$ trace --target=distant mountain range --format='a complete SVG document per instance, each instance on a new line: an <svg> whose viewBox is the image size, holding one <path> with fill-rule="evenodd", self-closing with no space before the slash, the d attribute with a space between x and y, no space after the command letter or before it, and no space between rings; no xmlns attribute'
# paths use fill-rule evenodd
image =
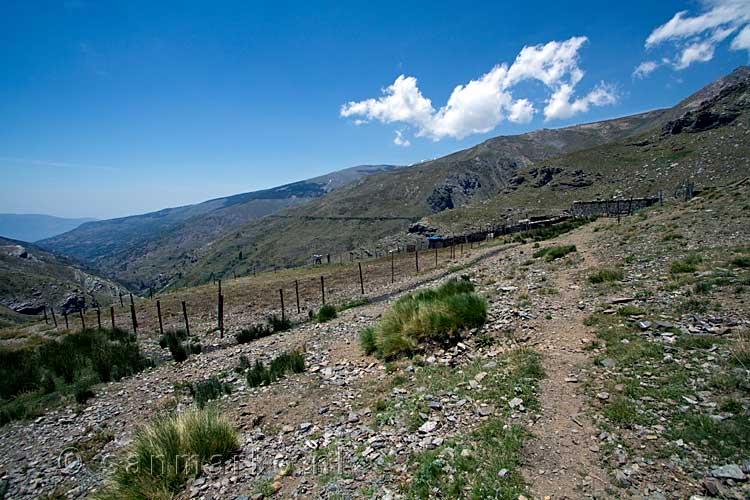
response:
<svg viewBox="0 0 750 500"><path fill-rule="evenodd" d="M64 218L40 214L13 214L5 213L0 215L0 236L13 239L29 242L34 242L45 238L49 238L72 230L84 223L96 220L92 218Z"/></svg>
<svg viewBox="0 0 750 500"><path fill-rule="evenodd" d="M113 277L134 290L140 290L150 287L158 289L171 283L175 268L191 261L194 253L221 236L248 222L328 194L365 176L391 171L400 167L390 165L364 165L349 168L314 178L269 189L214 199L199 204L161 210L145 214L86 223L69 232L40 241L39 246L48 250L71 257L105 275Z"/></svg>
<svg viewBox="0 0 750 500"><path fill-rule="evenodd" d="M132 217L86 223L74 230L39 242L40 247L71 257L137 291L203 283L214 277L239 275L274 265L286 266L306 262L313 253L339 253L355 249L384 250L404 236L414 220L440 231L459 231L491 222L502 223L524 214L566 209L574 199L616 196L635 196L665 190L670 195L687 181L705 185L717 185L749 175L750 68L744 66L700 90L673 107L606 121L555 129L543 129L519 135L497 137L445 157L407 167L362 166L285 186Z"/></svg>

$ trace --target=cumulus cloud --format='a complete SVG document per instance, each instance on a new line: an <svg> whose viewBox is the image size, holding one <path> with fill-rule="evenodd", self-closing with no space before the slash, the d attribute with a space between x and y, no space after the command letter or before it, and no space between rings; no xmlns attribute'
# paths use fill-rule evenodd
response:
<svg viewBox="0 0 750 500"><path fill-rule="evenodd" d="M659 63L655 61L644 61L637 66L633 72L633 77L638 78L644 78L651 74L655 70L659 67Z"/></svg>
<svg viewBox="0 0 750 500"><path fill-rule="evenodd" d="M730 46L731 50L750 50L750 0L703 0L701 13L692 16L688 11L677 12L669 21L653 30L645 42L645 48L652 49L666 44L674 54L667 58L667 63L679 70L684 69L697 62L706 62L713 59L717 46L729 37L734 36Z"/></svg>
<svg viewBox="0 0 750 500"><path fill-rule="evenodd" d="M462 138L472 134L489 132L504 120L516 123L529 123L537 111L533 102L526 98L515 98L511 89L521 82L532 80L540 81L551 94L544 111L545 119L569 118L575 114L588 111L591 106L601 106L615 103L616 96L611 86L601 85L583 97L575 98L575 88L585 75L579 64L579 51L587 41L587 37L573 37L567 40L524 47L510 66L505 63L496 66L480 77L454 88L444 106L435 110L430 99L423 96L414 77L401 75L390 85L383 89L381 97L349 102L341 106L340 115L362 121L378 121L384 123L402 123L413 128L415 135L438 140L445 137ZM394 141L397 145L408 145L408 141L399 130Z"/></svg>
<svg viewBox="0 0 750 500"><path fill-rule="evenodd" d="M615 91L612 87L602 83L596 88L586 95L580 98L572 99L573 93L573 87L567 84L562 85L558 90L553 93L544 110L545 121L556 119L564 119L569 118L576 114L588 112L591 106L603 106L615 103L617 98Z"/></svg>

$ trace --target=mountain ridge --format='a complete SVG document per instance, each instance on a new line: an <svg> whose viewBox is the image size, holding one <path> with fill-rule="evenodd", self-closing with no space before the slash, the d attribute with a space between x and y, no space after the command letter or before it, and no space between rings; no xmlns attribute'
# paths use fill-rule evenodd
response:
<svg viewBox="0 0 750 500"><path fill-rule="evenodd" d="M59 217L45 214L27 213L22 214L12 213L0 213L0 235L12 239L32 242L59 235L72 230L87 222L95 221L95 218L71 218Z"/></svg>
<svg viewBox="0 0 750 500"><path fill-rule="evenodd" d="M529 209L538 195L560 207L570 196L557 196L551 189L558 185L587 196L618 193L607 181L607 171L620 168L621 159L600 155L601 165L587 169L575 168L574 162L595 151L622 147L632 141L657 140L666 125L700 108L706 101L721 97L722 93L731 92L750 78L750 68L743 66L688 96L674 106L623 117L553 129L540 129L512 136L499 136L443 157L396 169L392 168L361 175L322 195L306 198L304 203L267 207L262 215L240 222L241 216L224 225L225 218L197 215L189 220L213 228L208 237L192 242L190 230L175 231L163 238L147 240L136 253L120 252L99 239L98 251L107 255L93 264L95 268L137 289L170 287L204 282L212 277L247 273L257 269L298 264L306 261L314 253L334 253L360 249L366 254L373 248L386 249L388 240L406 232L410 219L450 219L449 214L475 205L490 204L498 209L509 210L508 204L496 203L497 198L517 200ZM46 248L70 254L64 245L56 244L44 241ZM573 161L564 167L553 165L556 158ZM90 262L85 251L73 256ZM604 191L587 188L595 184L607 187ZM671 189L675 180L671 179L663 185ZM626 174L620 181L627 184L630 180Z"/></svg>

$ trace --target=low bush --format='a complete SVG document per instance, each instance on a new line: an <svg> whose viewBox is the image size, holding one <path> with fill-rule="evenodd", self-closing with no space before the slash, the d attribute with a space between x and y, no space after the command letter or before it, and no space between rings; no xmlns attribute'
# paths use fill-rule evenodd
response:
<svg viewBox="0 0 750 500"><path fill-rule="evenodd" d="M198 354L203 351L201 344L193 340L188 340L187 332L181 329L168 331L160 338L160 345L163 348L168 348L175 362L183 362L192 354Z"/></svg>
<svg viewBox="0 0 750 500"><path fill-rule="evenodd" d="M191 384L191 392L195 402L199 408L204 408L207 402L220 398L223 394L231 394L231 385L223 382L212 376L211 378Z"/></svg>
<svg viewBox="0 0 750 500"><path fill-rule="evenodd" d="M267 324L253 325L240 331L234 336L239 343L246 343L281 332L289 330L292 326L292 322L286 318L282 319L275 315L271 315L267 320Z"/></svg>
<svg viewBox="0 0 750 500"><path fill-rule="evenodd" d="M372 354L377 351L377 347L375 337L376 336L374 327L366 327L360 334L360 343L364 350L367 355Z"/></svg>
<svg viewBox="0 0 750 500"><path fill-rule="evenodd" d="M323 323L331 320L337 317L337 311L335 307L329 304L322 306L317 313L316 318L319 323Z"/></svg>
<svg viewBox="0 0 750 500"><path fill-rule="evenodd" d="M283 377L288 373L300 373L305 371L305 364L303 355L297 351L284 352L273 360L268 368L260 361L256 361L254 365L248 370L247 377L248 384L252 387L267 385Z"/></svg>
<svg viewBox="0 0 750 500"><path fill-rule="evenodd" d="M672 274L691 273L696 272L698 264L702 263L702 258L698 255L693 254L689 256L683 260L677 260L672 262L670 267L670 271Z"/></svg>
<svg viewBox="0 0 750 500"><path fill-rule="evenodd" d="M750 257L739 257L732 260L731 263L733 266L741 268L750 268Z"/></svg>
<svg viewBox="0 0 750 500"><path fill-rule="evenodd" d="M273 332L268 326L264 325L253 325L248 328L245 328L235 335L235 337L238 343L246 343L271 335Z"/></svg>
<svg viewBox="0 0 750 500"><path fill-rule="evenodd" d="M544 257L547 262L553 261L563 257L569 254L577 251L576 245L562 245L560 246L554 246L545 248L538 251L533 254L533 258L539 258Z"/></svg>
<svg viewBox="0 0 750 500"><path fill-rule="evenodd" d="M222 417L212 408L188 410L178 415L161 417L136 431L128 459L116 468L112 479L104 491L94 497L100 500L156 499L172 499L189 480L200 475L203 466L210 461L221 463L232 455L239 447L238 435L227 419Z"/></svg>
<svg viewBox="0 0 750 500"><path fill-rule="evenodd" d="M274 333L280 333L278 332L288 331L292 326L292 322L287 318L280 318L275 315L269 316L268 322L269 326Z"/></svg>
<svg viewBox="0 0 750 500"><path fill-rule="evenodd" d="M360 340L364 350L384 359L391 359L411 354L423 343L429 341L446 342L457 336L461 330L480 326L485 322L487 314L487 304L484 298L473 292L474 288L470 281L453 279L439 287L407 295L398 300L391 309L384 314L379 324L361 334Z"/></svg>
<svg viewBox="0 0 750 500"><path fill-rule="evenodd" d="M619 281L624 278L624 274L622 270L613 268L605 268L599 270L593 274L589 276L589 281L594 284L606 283Z"/></svg>

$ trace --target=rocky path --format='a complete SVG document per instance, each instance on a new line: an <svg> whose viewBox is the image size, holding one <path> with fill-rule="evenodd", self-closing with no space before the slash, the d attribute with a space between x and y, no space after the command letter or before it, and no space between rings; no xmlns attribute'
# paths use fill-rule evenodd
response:
<svg viewBox="0 0 750 500"><path fill-rule="evenodd" d="M540 395L541 407L540 418L531 429L533 437L525 447L526 460L525 473L535 497L556 499L603 498L606 474L598 464L599 441L596 429L586 414L588 408L586 397L579 389L581 380L586 376L586 364L591 362L590 356L584 349L591 339L583 322L587 314L587 302L582 296L582 270L598 265L598 260L590 244L594 234L590 231L580 231L559 239L559 244L575 244L581 262L574 268L563 269L554 275L554 285L559 291L556 301L558 312L551 319L541 320L535 325L538 334L533 341L535 348L543 355L546 378L542 381Z"/></svg>

